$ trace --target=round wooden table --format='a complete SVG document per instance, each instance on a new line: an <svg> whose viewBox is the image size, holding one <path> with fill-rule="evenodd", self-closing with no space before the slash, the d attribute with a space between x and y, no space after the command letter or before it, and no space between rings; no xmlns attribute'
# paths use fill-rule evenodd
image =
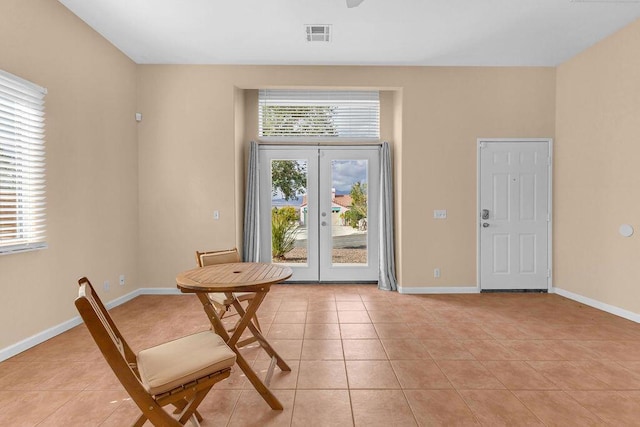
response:
<svg viewBox="0 0 640 427"><path fill-rule="evenodd" d="M183 272L176 277L178 288L183 292L253 292L266 287L268 292L269 285L282 282L292 276L292 270L288 267L268 263L246 262L211 265L197 268Z"/></svg>
<svg viewBox="0 0 640 427"><path fill-rule="evenodd" d="M238 341L247 327L260 345L271 358L271 364L267 372L266 383L269 383L275 364L283 371L291 370L284 360L273 348L251 320L269 291L272 284L279 283L291 277L292 271L289 267L266 263L243 262L219 264L196 268L179 274L176 278L177 286L183 293L195 293L201 302L206 313L216 333L222 337L230 348L236 353L236 362L256 389L273 409L283 409L282 405L265 383L256 374L239 350ZM224 292L229 299L233 300L234 307L241 317L232 335L229 335L212 303L207 294ZM245 310L237 299L232 297L234 292L255 292L256 296L250 300L249 304Z"/></svg>

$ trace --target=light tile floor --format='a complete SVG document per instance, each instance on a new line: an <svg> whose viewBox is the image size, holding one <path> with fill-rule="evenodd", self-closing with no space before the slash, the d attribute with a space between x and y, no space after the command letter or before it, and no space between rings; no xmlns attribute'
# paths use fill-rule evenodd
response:
<svg viewBox="0 0 640 427"><path fill-rule="evenodd" d="M262 327L272 344L289 363L293 371L284 373L277 369L271 387L286 409L272 412L236 367L230 378L216 385L200 408L206 426L325 426L504 425L635 425L640 426L640 325L554 295L540 294L498 294L413 296L381 291L366 285L274 285L259 312ZM138 412L102 358L84 326L79 326L0 364L0 425L77 426L130 426ZM135 350L210 327L197 298L186 296L141 296L112 310L112 315ZM269 362L264 352L254 347L242 350L257 371L266 372Z"/></svg>

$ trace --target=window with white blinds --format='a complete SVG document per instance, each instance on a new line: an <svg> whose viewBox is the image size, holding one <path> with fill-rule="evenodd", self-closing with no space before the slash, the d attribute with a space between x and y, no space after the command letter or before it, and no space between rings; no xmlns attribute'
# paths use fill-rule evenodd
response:
<svg viewBox="0 0 640 427"><path fill-rule="evenodd" d="M331 91L309 90L274 90L266 89L259 91L259 136L265 138L282 139L286 138L343 139L378 140L380 133L380 104L378 91Z"/></svg>
<svg viewBox="0 0 640 427"><path fill-rule="evenodd" d="M46 89L8 73L0 70L0 254L43 248L46 247L45 234L45 163L44 140L45 133L44 100Z"/></svg>

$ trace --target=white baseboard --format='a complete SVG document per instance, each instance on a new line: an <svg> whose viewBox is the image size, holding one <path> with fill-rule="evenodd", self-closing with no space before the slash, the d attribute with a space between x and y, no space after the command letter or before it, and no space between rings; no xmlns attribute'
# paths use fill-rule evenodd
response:
<svg viewBox="0 0 640 427"><path fill-rule="evenodd" d="M136 290L115 299L106 303L105 306L108 309L110 309L125 303L142 294L140 289L136 289Z"/></svg>
<svg viewBox="0 0 640 427"><path fill-rule="evenodd" d="M8 359L24 351L58 335L82 323L80 316L75 317L34 335L14 344L0 350L0 362ZM125 303L140 295L187 295L182 293L176 288L139 288L127 294L110 301L105 304L106 308L110 309Z"/></svg>
<svg viewBox="0 0 640 427"><path fill-rule="evenodd" d="M76 317L48 329L0 350L0 362L10 358L49 339L54 337L82 323L80 316L76 316Z"/></svg>
<svg viewBox="0 0 640 427"><path fill-rule="evenodd" d="M139 295L188 295L190 294L182 293L178 288L139 288Z"/></svg>
<svg viewBox="0 0 640 427"><path fill-rule="evenodd" d="M402 294L467 294L478 293L480 292L477 286L459 287L408 287L398 286L398 292Z"/></svg>
<svg viewBox="0 0 640 427"><path fill-rule="evenodd" d="M555 287L549 290L551 292L567 298L612 314L632 321L640 324L640 314L630 311L583 296L557 287Z"/></svg>

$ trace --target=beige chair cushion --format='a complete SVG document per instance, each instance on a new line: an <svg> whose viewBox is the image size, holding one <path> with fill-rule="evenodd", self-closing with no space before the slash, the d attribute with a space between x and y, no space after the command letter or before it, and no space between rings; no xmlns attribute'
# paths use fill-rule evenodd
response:
<svg viewBox="0 0 640 427"><path fill-rule="evenodd" d="M232 303L232 299L228 299L224 293L209 293L208 296L211 301L219 305L226 305ZM242 301L253 298L255 296L255 292L235 292L233 294L236 299Z"/></svg>
<svg viewBox="0 0 640 427"><path fill-rule="evenodd" d="M153 395L161 394L176 387L232 366L235 362L236 354L229 348L221 337L209 330L187 336L141 351L137 356L137 362L142 382L146 390Z"/></svg>

